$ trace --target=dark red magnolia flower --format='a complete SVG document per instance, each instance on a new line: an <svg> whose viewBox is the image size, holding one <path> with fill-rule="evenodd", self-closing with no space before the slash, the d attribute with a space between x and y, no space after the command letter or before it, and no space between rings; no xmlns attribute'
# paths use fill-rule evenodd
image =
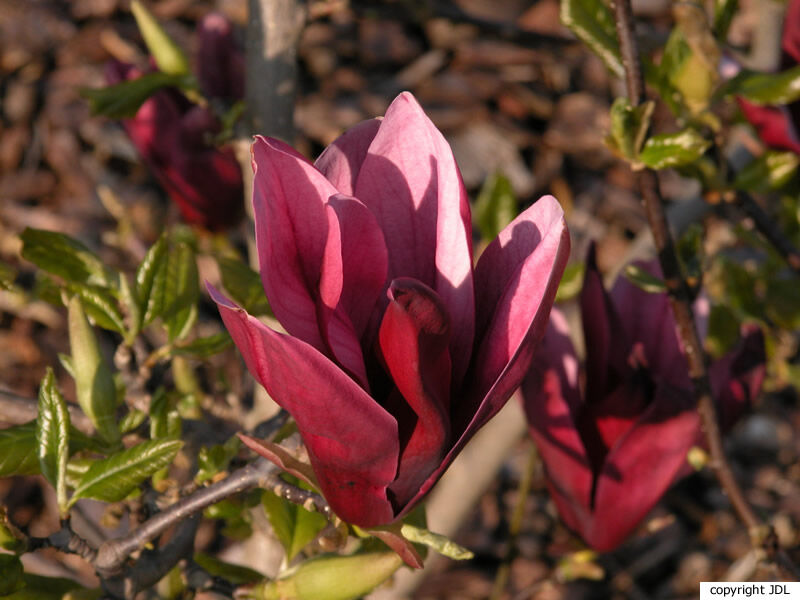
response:
<svg viewBox="0 0 800 600"><path fill-rule="evenodd" d="M427 493L471 436L503 406L524 376L544 330L568 254L569 240L562 210L553 197L543 197L505 228L483 253L473 269L470 210L461 177L449 146L412 96L406 92L393 101L384 118L361 122L331 144L313 165L278 139L257 138L253 148L255 226L261 276L271 307L288 334L277 333L211 288L225 324L251 371L275 401L291 413L304 440L318 484L334 511L346 521L366 528L389 523L409 512Z"/></svg>
<svg viewBox="0 0 800 600"><path fill-rule="evenodd" d="M768 147L779 150L787 150L800 154L800 100L785 106L768 106L758 105L740 98L738 102L745 117L755 128L759 136ZM800 64L800 0L790 0L787 9L781 43L782 52L781 63L782 70L794 67Z"/></svg>
<svg viewBox="0 0 800 600"><path fill-rule="evenodd" d="M580 304L586 350L585 385L581 385L580 363L569 338L566 320L560 310L552 310L550 325L522 389L531 432L545 466L549 488L564 523L600 552L617 547L654 505L684 468L686 454L692 445L702 443L689 374L666 294L648 294L621 276L610 293L606 293L591 250L589 255ZM746 330L738 346L710 367L711 383L718 405L724 409L723 420L731 421L760 390L765 371L764 337L756 327ZM642 265L654 275L660 272L655 265Z"/></svg>
<svg viewBox="0 0 800 600"><path fill-rule="evenodd" d="M180 209L184 220L215 231L237 224L242 215L243 187L241 171L232 149L215 147L211 139L220 129L220 124L212 112L191 102L177 90L165 89L156 93L143 103L134 117L123 121L125 129L143 160ZM230 24L219 14L210 14L203 19L198 30L199 49L197 74L201 89L206 97L230 100L243 97L243 57L235 47ZM141 73L131 65L115 62L108 65L105 76L110 84L139 77Z"/></svg>

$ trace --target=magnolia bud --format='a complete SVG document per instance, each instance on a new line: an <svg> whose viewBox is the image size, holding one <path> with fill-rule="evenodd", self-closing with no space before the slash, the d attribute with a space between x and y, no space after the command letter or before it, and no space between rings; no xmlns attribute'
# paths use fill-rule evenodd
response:
<svg viewBox="0 0 800 600"><path fill-rule="evenodd" d="M351 600L363 596L390 577L402 564L401 558L395 552L374 552L347 556L330 555L317 557L302 564L288 576L281 579L261 583L252 588L244 597L254 600Z"/></svg>

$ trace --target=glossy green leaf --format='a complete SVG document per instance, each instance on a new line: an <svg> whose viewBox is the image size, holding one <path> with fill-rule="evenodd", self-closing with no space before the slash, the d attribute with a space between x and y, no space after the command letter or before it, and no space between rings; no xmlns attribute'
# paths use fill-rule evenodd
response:
<svg viewBox="0 0 800 600"><path fill-rule="evenodd" d="M178 439L181 435L181 419L178 411L176 407L176 395L166 393L161 387L154 395L150 408L150 436L152 440L161 439Z"/></svg>
<svg viewBox="0 0 800 600"><path fill-rule="evenodd" d="M177 440L152 440L144 442L105 459L96 461L88 470L81 480L69 504L81 498L90 498L110 502L116 502L122 500L154 473L170 464L184 443Z"/></svg>
<svg viewBox="0 0 800 600"><path fill-rule="evenodd" d="M241 443L238 437L234 436L221 445L210 446L201 448L198 454L197 460L198 464L198 471L194 478L195 482L199 484L211 479L218 474L226 470L231 460L237 456Z"/></svg>
<svg viewBox="0 0 800 600"><path fill-rule="evenodd" d="M66 403L57 388L52 369L48 368L39 391L37 424L36 429L37 451L42 474L56 489L57 504L63 514L66 505L66 468L69 455L69 441L70 419Z"/></svg>
<svg viewBox="0 0 800 600"><path fill-rule="evenodd" d="M743 71L723 86L719 93L726 95L734 95L742 97L756 104L780 105L790 103L800 99L800 65L778 73L765 73L749 71Z"/></svg>
<svg viewBox="0 0 800 600"><path fill-rule="evenodd" d="M721 52L713 33L705 8L697 3L683 2L672 5L672 9L675 25L668 44L674 40L681 39L685 46L682 50L682 62L669 73L672 84L681 94L684 102L692 115L697 116L704 114L716 89L719 78L718 70Z"/></svg>
<svg viewBox="0 0 800 600"><path fill-rule="evenodd" d="M25 424L0 429L0 477L5 477L17 475L32 475L41 473L37 449L36 420ZM69 440L69 450L70 454L87 449L96 452L103 449L96 439L84 434L73 427L70 427Z"/></svg>
<svg viewBox="0 0 800 600"><path fill-rule="evenodd" d="M227 348L233 343L228 332L224 331L217 334L205 337L197 338L189 342L175 344L170 354L182 356L190 356L194 358L207 358L221 352Z"/></svg>
<svg viewBox="0 0 800 600"><path fill-rule="evenodd" d="M314 540L327 523L325 517L318 513L308 511L304 508L276 495L271 490L265 490L262 496L262 504L277 537L285 549L288 560L292 560L304 547ZM307 488L309 486L303 485L301 487Z"/></svg>
<svg viewBox="0 0 800 600"><path fill-rule="evenodd" d="M705 138L698 132L690 127L678 133L657 135L647 139L637 159L650 168L657 169L671 168L689 164L699 159L711 145L710 141Z"/></svg>
<svg viewBox="0 0 800 600"><path fill-rule="evenodd" d="M108 330L115 331L121 334L125 333L124 319L115 297L107 289L97 286L78 284L71 284L67 286L68 292L81 298L84 309L88 317L98 326Z"/></svg>
<svg viewBox="0 0 800 600"><path fill-rule="evenodd" d="M142 310L141 324L146 325L153 321L159 314L163 307L163 299L166 274L166 263L168 246L166 234L160 237L158 241L149 248L137 270L136 277L136 294Z"/></svg>
<svg viewBox="0 0 800 600"><path fill-rule="evenodd" d="M131 0L131 10L147 47L159 70L165 74L176 75L185 75L190 73L189 60L182 50L169 36L149 10L138 0Z"/></svg>
<svg viewBox="0 0 800 600"><path fill-rule="evenodd" d="M518 215L518 203L510 182L503 174L498 172L487 178L477 198L473 212L474 220L484 240L490 241L494 239L502 229L506 227Z"/></svg>
<svg viewBox="0 0 800 600"><path fill-rule="evenodd" d="M612 105L610 112L610 130L606 141L611 150L623 158L630 160L636 159L644 141L649 127L655 104L650 100L634 108L626 98L618 97Z"/></svg>
<svg viewBox="0 0 800 600"><path fill-rule="evenodd" d="M3 429L0 429L0 477L6 477L14 475L22 475L39 474L40 468L37 451L36 432L36 423L32 422Z"/></svg>
<svg viewBox="0 0 800 600"><path fill-rule="evenodd" d="M129 283L128 276L123 274L120 278L120 301L129 317L129 328L126 329L126 342L130 344L135 337L139 332L143 319L142 306L137 291L136 286Z"/></svg>
<svg viewBox="0 0 800 600"><path fill-rule="evenodd" d="M573 263L568 265L565 269L556 294L556 302L563 302L571 299L575 297L579 294L583 284L583 278L585 270L585 263Z"/></svg>
<svg viewBox="0 0 800 600"><path fill-rule="evenodd" d="M143 103L154 94L164 88L170 87L187 88L191 89L195 85L193 78L183 75L172 75L160 72L145 73L138 78L101 88L81 88L79 92L81 96L88 100L92 114L105 116L112 119L122 119L134 117Z"/></svg>
<svg viewBox="0 0 800 600"><path fill-rule="evenodd" d="M24 552L26 547L26 536L15 526L10 522L8 516L6 508L0 504L0 548L9 552L18 553Z"/></svg>
<svg viewBox="0 0 800 600"><path fill-rule="evenodd" d="M147 416L147 414L143 411L135 409L130 411L120 420L119 427L123 434L128 433L138 428L143 423Z"/></svg>
<svg viewBox="0 0 800 600"><path fill-rule="evenodd" d="M18 556L11 554L0 554L0 597L5 597L25 587L25 583L23 579L24 568Z"/></svg>
<svg viewBox="0 0 800 600"><path fill-rule="evenodd" d="M800 164L800 157L793 152L782 152L769 150L753 160L737 173L732 186L737 189L751 191L766 191L778 189L787 184L794 176Z"/></svg>
<svg viewBox="0 0 800 600"><path fill-rule="evenodd" d="M651 274L636 264L628 264L624 270L624 275L635 285L641 289L649 293L662 293L667 291L665 282L661 279Z"/></svg>
<svg viewBox="0 0 800 600"><path fill-rule="evenodd" d="M100 258L93 253L82 243L62 233L30 228L26 228L20 236L23 243L22 256L42 269L69 282L96 285L104 287L116 287L116 278L110 270L104 266Z"/></svg>
<svg viewBox="0 0 800 600"><path fill-rule="evenodd" d="M9 265L3 262L0 262L0 290L5 290L9 291L13 289L17 273L15 269Z"/></svg>
<svg viewBox="0 0 800 600"><path fill-rule="evenodd" d="M443 555L455 560L468 560L474 557L473 552L468 549L463 547L444 536L406 523L402 525L401 532L404 537L412 542L424 545Z"/></svg>
<svg viewBox="0 0 800 600"><path fill-rule="evenodd" d="M609 70L617 77L624 78L624 71L616 32L614 16L608 5L602 0L562 0L560 14L562 23L566 26L594 52L603 60Z"/></svg>
<svg viewBox="0 0 800 600"><path fill-rule="evenodd" d="M215 557L208 554L198 552L193 556L194 561L212 576L219 577L236 585L241 585L251 583L255 583L264 579L264 575L250 568L225 562Z"/></svg>
<svg viewBox="0 0 800 600"><path fill-rule="evenodd" d="M221 275L223 286L229 295L234 300L248 312L253 315L260 315L271 314L271 310L262 285L260 275L241 260L219 255L217 261Z"/></svg>
<svg viewBox="0 0 800 600"><path fill-rule="evenodd" d="M94 332L85 315L81 299L77 296L73 296L68 303L68 327L76 386L77 399L83 411L90 419L102 438L112 444L119 441L120 435L116 420L117 394L111 369L100 352Z"/></svg>
<svg viewBox="0 0 800 600"><path fill-rule="evenodd" d="M199 298L199 285L195 251L191 244L184 241L178 241L173 244L168 254L166 268L166 279L164 289L164 304L162 316L167 326L170 340L178 339L185 334L186 324L196 318L196 310L192 310Z"/></svg>

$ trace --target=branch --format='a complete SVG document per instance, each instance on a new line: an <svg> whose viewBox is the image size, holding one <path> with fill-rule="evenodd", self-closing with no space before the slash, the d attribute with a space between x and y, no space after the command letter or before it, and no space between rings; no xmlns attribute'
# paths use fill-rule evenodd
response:
<svg viewBox="0 0 800 600"><path fill-rule="evenodd" d="M714 401L712 396L706 358L695 324L688 287L681 271L673 238L669 230L656 173L650 169L645 169L636 174L654 240L679 334L685 352L699 413L708 444L714 470L722 487L727 494L735 511L748 529L754 544L762 546L767 552L768 557L774 558L778 549L774 532L770 527L764 525L747 502L734 476L724 452ZM645 101L644 87L637 46L633 33L633 20L630 0L614 0L617 33L624 67L627 93L631 103L635 105Z"/></svg>
<svg viewBox="0 0 800 600"><path fill-rule="evenodd" d="M121 575L102 580L102 584L105 591L115 597L122 598L134 598L137 593L150 587L159 581L181 560L191 558L194 547L195 536L200 520L200 514L194 514L179 525L175 533L163 547L145 552L131 569Z"/></svg>
<svg viewBox="0 0 800 600"><path fill-rule="evenodd" d="M259 133L276 137L291 143L294 136L293 119L297 72L297 47L305 21L306 11L304 0L248 0L249 19L246 35L246 99L249 133Z"/></svg>
<svg viewBox="0 0 800 600"><path fill-rule="evenodd" d="M335 517L328 504L319 494L298 488L283 481L277 476L278 467L260 457L252 463L232 473L226 479L197 491L150 518L138 528L125 536L103 543L99 549L94 564L99 575L108 578L119 578L123 571L123 566L129 557L174 525L201 511L207 507L231 496L253 488L261 488L270 489L276 494L311 511L315 510L330 519Z"/></svg>
<svg viewBox="0 0 800 600"><path fill-rule="evenodd" d="M97 556L97 551L88 544L89 543L73 531L68 520L63 522L60 530L44 538L30 537L27 540L27 544L26 551L33 551L48 548L53 548L63 552L80 556L89 562L93 562Z"/></svg>
<svg viewBox="0 0 800 600"><path fill-rule="evenodd" d="M95 564L98 573L109 578L118 574L128 557L174 525L212 505L226 498L255 487L268 487L278 468L262 458L233 473L223 480L210 486L201 489L181 500L149 519L138 528L123 537L107 541L100 546Z"/></svg>

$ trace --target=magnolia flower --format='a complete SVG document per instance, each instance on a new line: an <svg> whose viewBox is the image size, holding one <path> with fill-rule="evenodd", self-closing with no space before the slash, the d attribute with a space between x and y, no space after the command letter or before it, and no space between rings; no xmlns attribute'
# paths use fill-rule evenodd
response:
<svg viewBox="0 0 800 600"><path fill-rule="evenodd" d="M123 126L143 160L179 208L185 221L214 230L224 229L237 223L242 215L243 185L240 167L231 148L217 148L211 138L220 131L220 123L209 109L192 103L176 89L165 89L157 92L143 103L134 117L123 121ZM221 15L212 13L204 18L198 29L199 55L197 75L201 90L207 98L228 100L241 98L243 94L243 55L234 47L231 26ZM117 62L107 65L106 78L110 84L139 77L142 72L130 65Z"/></svg>
<svg viewBox="0 0 800 600"><path fill-rule="evenodd" d="M580 304L586 350L585 385L581 386L579 364L563 314L554 308L547 333L521 390L530 428L545 467L551 495L565 524L598 551L609 551L619 545L652 508L676 477L685 472L686 455L691 446L702 442L689 373L666 294L649 294L621 276L609 294L604 289L591 249ZM711 385L718 406L723 407L723 421L731 421L759 391L764 375L764 343L760 329L747 329L737 348L710 366ZM655 265L644 265L650 273L660 273Z"/></svg>
<svg viewBox="0 0 800 600"><path fill-rule="evenodd" d="M800 101L796 101L786 106L765 106L752 103L739 97L738 102L744 116L755 128L759 136L768 147L779 150L787 150L800 154ZM791 0L788 5L781 42L782 53L780 66L782 70L788 69L800 65L800 0Z"/></svg>
<svg viewBox="0 0 800 600"><path fill-rule="evenodd" d="M317 482L334 511L346 521L365 527L384 525L403 516L424 497L473 434L501 408L520 383L544 330L569 251L569 239L561 208L553 197L544 197L522 213L488 246L473 269L469 203L452 151L411 94L403 93L390 105L384 118L361 122L331 144L313 165L280 140L258 137L253 147L255 227L262 283L275 315L288 334L273 331L210 287L226 325L251 372L275 401L293 415L306 446Z"/></svg>

